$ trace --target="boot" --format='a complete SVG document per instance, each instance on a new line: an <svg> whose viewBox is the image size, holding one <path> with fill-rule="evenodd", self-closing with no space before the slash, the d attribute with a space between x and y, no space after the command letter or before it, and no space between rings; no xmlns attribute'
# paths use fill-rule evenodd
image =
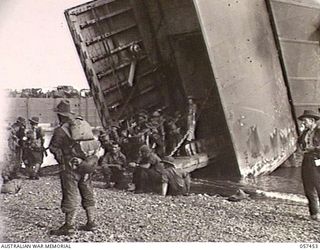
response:
<svg viewBox="0 0 320 250"><path fill-rule="evenodd" d="M34 173L34 178L35 180L39 180L39 175L40 165L38 162L35 166Z"/></svg>
<svg viewBox="0 0 320 250"><path fill-rule="evenodd" d="M92 207L87 207L86 209L87 221L86 225L82 226L81 229L81 230L88 231L94 231L97 227L96 223L95 222L95 213L96 211L94 206L90 206Z"/></svg>
<svg viewBox="0 0 320 250"><path fill-rule="evenodd" d="M59 228L55 230L51 230L50 233L52 235L71 235L75 233L75 211L64 214L66 215L65 216L65 223Z"/></svg>

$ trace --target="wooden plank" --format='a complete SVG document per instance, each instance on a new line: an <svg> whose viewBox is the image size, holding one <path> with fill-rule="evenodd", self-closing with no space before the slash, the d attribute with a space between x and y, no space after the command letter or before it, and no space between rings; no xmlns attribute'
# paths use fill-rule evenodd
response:
<svg viewBox="0 0 320 250"><path fill-rule="evenodd" d="M127 110L132 110L131 103L127 106L125 95L128 90L130 93L130 88L125 86L128 76L128 68L134 55L129 50L130 46L136 43L140 43L141 51L136 57L140 60L137 70L137 75L141 74L145 70L155 67L156 62L149 60L150 55L146 50L145 38L141 34L141 27L138 27L137 20L141 20L137 16L135 10L131 11L134 1L116 0L113 4L109 4L99 9L89 7L87 11L78 16L72 15L74 23L70 22L72 27L77 26L76 33L72 37L79 36L74 39L78 49L82 64L84 69L91 89L97 102L98 110L99 114L104 113L109 114L101 117L106 125L109 120L118 117L114 112L111 118L107 104L116 100ZM137 82L138 88L144 87L145 81L158 88L157 82L160 77L156 71L153 79L146 78L141 85ZM165 100L160 89L157 96L148 97L152 92L146 95L151 101L157 104ZM111 87L110 92L104 90ZM144 32L151 29L144 28ZM134 103L134 105L140 105L140 103ZM101 22L102 18L106 21ZM149 25L147 22L144 27ZM80 27L81 23L82 29Z"/></svg>
<svg viewBox="0 0 320 250"><path fill-rule="evenodd" d="M94 37L91 39L86 40L86 45L89 46L95 43L106 40L106 39L110 38L115 35L128 30L136 27L138 25L134 24L131 24L127 26L114 31L110 32Z"/></svg>
<svg viewBox="0 0 320 250"><path fill-rule="evenodd" d="M76 6L67 10L66 11L71 15L77 16L83 14L88 11L93 10L91 9L97 8L102 6L116 1L117 0L100 0L98 1L93 1Z"/></svg>
<svg viewBox="0 0 320 250"><path fill-rule="evenodd" d="M117 85L113 85L108 88L104 90L103 91L105 95L109 94L114 91L118 89L118 87L122 87L128 84L127 80L123 81L118 83L120 84ZM151 74L156 72L156 70L154 69L147 71L141 74L136 76L137 81L138 80Z"/></svg>
<svg viewBox="0 0 320 250"><path fill-rule="evenodd" d="M140 40L131 42L127 44L125 44L116 48L111 50L110 53L105 53L91 58L92 62L94 63L103 59L104 59L109 56L120 52L131 47L131 46L135 44L139 44L143 42L142 41L140 38Z"/></svg>
<svg viewBox="0 0 320 250"><path fill-rule="evenodd" d="M98 79L102 79L104 77L109 75L113 73L113 71L118 71L131 65L131 61L127 62L121 64L117 66L113 69L109 69L105 71L99 72L97 74ZM147 56L143 56L138 60L141 61L147 59Z"/></svg>
<svg viewBox="0 0 320 250"><path fill-rule="evenodd" d="M102 124L105 128L108 126L107 121L108 121L109 113L107 108L105 104L102 100L104 100L103 94L101 90L101 87L92 63L90 59L84 55L88 55L88 49L83 41L78 37L81 37L81 30L76 16L70 15L68 11L66 11L65 14L67 21L73 40L76 45L77 51L84 69L90 88L93 94L98 113L100 117Z"/></svg>
<svg viewBox="0 0 320 250"><path fill-rule="evenodd" d="M110 14L103 15L100 17L96 19L92 19L84 22L80 24L80 28L82 29L87 27L89 26L105 20L119 15L129 11L133 9L130 7L126 7L128 8L121 9L117 11L109 13Z"/></svg>
<svg viewBox="0 0 320 250"><path fill-rule="evenodd" d="M176 169L185 171L190 172L194 171L196 169L202 168L208 165L209 161L208 156L207 154L196 154L196 155L184 157L175 157L174 160L174 164Z"/></svg>

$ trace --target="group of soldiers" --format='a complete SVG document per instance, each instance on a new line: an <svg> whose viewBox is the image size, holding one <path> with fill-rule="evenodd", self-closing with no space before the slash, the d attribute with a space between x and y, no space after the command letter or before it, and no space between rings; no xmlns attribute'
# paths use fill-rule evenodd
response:
<svg viewBox="0 0 320 250"><path fill-rule="evenodd" d="M61 180L62 196L61 208L63 213L65 213L65 222L60 228L51 231L51 234L58 235L68 235L74 233L78 193L80 193L82 207L86 210L87 220L86 225L80 228L81 230L94 231L97 226L95 218L95 201L93 192L92 181L93 176L97 169L101 168L108 188L113 181L115 187L124 188L122 181L128 171L133 173L132 181L135 187L135 192L138 193L152 191L163 195L172 194L188 194L190 187L190 179L189 174L175 169L172 157L162 157L165 153L165 122L158 111L154 111L149 120L145 112L140 112L136 121L132 122L126 129L122 128L116 124L112 124L107 131L96 129L93 132L94 139L75 143L73 130L76 118L70 107L68 100L64 100L59 103L56 110L60 125L55 129L49 145L49 149L61 167L60 176ZM82 148L83 155L73 153L75 146ZM96 147L96 142L99 142L99 147ZM102 148L105 153L100 153Z"/></svg>
<svg viewBox="0 0 320 250"><path fill-rule="evenodd" d="M149 113L143 110L130 119L121 122L121 124L117 123L112 123L107 131L101 130L95 130L96 137L100 140L106 152L105 157L99 162L103 171L105 183L107 188L113 184L117 187L122 188L126 185L124 180L126 175L134 169L132 181L135 185L137 193L152 189L153 184L158 181L147 182L150 176L155 176L155 173L150 173L150 169L142 171L143 167L135 168L136 163L147 162L152 162L153 165L160 165L155 167L159 172L163 172L161 165L173 164L173 158L168 156L181 154L190 155L197 152L185 146L184 141L189 141L194 140L194 130L195 122L189 122L188 120L194 118L195 114L188 115L184 118L179 111L170 116L163 113L160 109ZM165 194L165 187L161 193ZM145 173L149 171L149 175Z"/></svg>
<svg viewBox="0 0 320 250"><path fill-rule="evenodd" d="M25 165L30 179L39 179L39 172L46 150L50 150L60 167L61 189L62 193L61 208L65 216L65 223L59 228L49 232L55 235L69 235L75 231L75 221L79 195L81 199L81 205L85 209L88 223L80 229L92 231L97 227L95 217L95 201L92 183L93 177L97 174L102 173L107 188L112 187L123 189L130 189L136 193L147 192L153 192L165 195L187 195L190 189L190 178L189 173L175 168L174 159L169 155L186 153L181 150L179 145L192 133L194 133L194 128L188 128L189 121L186 126L180 125L181 115L177 112L173 117L165 116L159 109L149 113L145 111L141 111L132 119L120 123L113 123L105 130L101 128L93 128L83 119L72 112L70 102L66 99L59 103L55 109L60 125L54 129L48 148L44 148L44 134L39 125L39 117L33 117L26 122L25 118L19 117L16 122L9 127L10 137L9 142L15 165L10 175L5 177L5 171L1 172L3 179L14 179L21 168L21 161ZM82 138L77 139L75 133Z"/></svg>
<svg viewBox="0 0 320 250"><path fill-rule="evenodd" d="M69 235L75 233L76 216L79 194L81 199L81 205L86 210L87 222L80 230L94 231L98 226L95 217L95 201L92 183L93 176L99 171L103 173L106 189L112 186L122 189L128 188L126 179L127 173L132 173L130 181L134 184L134 193L153 192L165 195L187 195L190 190L190 178L189 173L175 168L174 160L170 155L179 154L191 154L196 153L196 149L192 147L181 147L185 140L189 142L195 138L196 114L196 105L190 100L186 119L182 122L181 115L177 113L173 117L166 116L159 110L152 111L151 115L144 111L139 112L134 118L118 124L111 124L107 130L99 129L92 129L88 123L71 111L71 106L69 100L63 100L57 106L55 110L60 125L54 129L52 138L47 149L53 154L60 167L61 190L62 194L61 209L65 216L64 224L57 229L49 231L54 235ZM25 118L19 117L16 122L9 127L9 144L16 167L11 171L2 171L2 178L6 181L15 177L21 166L22 161L25 165L30 179L39 179L38 175L46 150L44 146L44 134L39 125L39 117L33 117L26 122ZM320 191L319 181L320 177L320 131L318 123L320 119L320 114L314 111L306 110L298 119L302 121L302 130L299 140L304 156L302 167L302 176L305 192L309 202L309 210L311 218L315 220L320 220L320 213L317 201Z"/></svg>
<svg viewBox="0 0 320 250"><path fill-rule="evenodd" d="M21 171L22 162L25 166L26 173L30 179L37 180L39 179L39 171L43 161L44 156L46 153L44 146L44 133L41 127L39 127L39 117L33 117L28 120L28 122L22 117L18 117L16 121L12 125L8 126L8 145L9 149L7 153L9 157L7 165L2 172L2 177L4 182L8 181L17 177Z"/></svg>
<svg viewBox="0 0 320 250"><path fill-rule="evenodd" d="M132 182L135 184L136 192L144 192L151 189L153 184L157 182L153 180L151 183L147 181L150 176L155 176L155 173L151 173L150 169L146 170L142 170L142 168L132 168L138 162L146 162L150 161L159 166L155 167L159 172L163 172L161 165L173 164L173 158L167 156L178 155L189 155L196 154L197 150L193 147L191 142L195 140L196 106L190 96L189 106L185 116L178 111L171 115L169 115L161 110L154 110L153 112L141 111L131 118L120 123L112 123L107 131L97 129L95 132L96 136L101 142L106 152L105 157L99 162L103 171L105 183L107 188L113 184L117 187L122 188L126 188L125 180L127 175L134 169ZM162 193L164 194L166 189L164 187Z"/></svg>
<svg viewBox="0 0 320 250"><path fill-rule="evenodd" d="M131 160L135 159L139 146L148 145L155 153L161 157L166 155L181 154L191 155L196 153L195 149L182 147L182 142L186 141L190 142L195 140L196 114L196 105L193 100L193 96L188 96L188 106L183 116L179 110L172 114L167 113L160 109L149 112L142 110L130 118L122 121L120 123L116 122L112 123L107 131L96 131L99 137L102 142L117 142L125 152L126 156ZM188 152L181 152L185 150Z"/></svg>

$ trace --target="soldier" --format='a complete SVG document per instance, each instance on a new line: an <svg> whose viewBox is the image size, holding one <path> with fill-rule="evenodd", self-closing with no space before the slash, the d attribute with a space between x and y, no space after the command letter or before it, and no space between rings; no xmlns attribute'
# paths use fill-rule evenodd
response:
<svg viewBox="0 0 320 250"><path fill-rule="evenodd" d="M1 173L3 183L5 183L11 180L15 177L17 165L16 158L16 149L18 145L15 135L13 134L13 130L10 124L7 128L6 133L6 138L8 141L8 150L6 150L6 152L3 156L3 165Z"/></svg>
<svg viewBox="0 0 320 250"><path fill-rule="evenodd" d="M175 148L178 145L182 138L181 133L181 128L177 126L177 125L174 118L168 117L164 125L165 131L166 152L169 155ZM177 155L180 155L180 153L181 152L177 151Z"/></svg>
<svg viewBox="0 0 320 250"><path fill-rule="evenodd" d="M119 135L119 131L120 127L119 126L116 122L112 122L110 126L109 135L111 141L117 143L119 143L120 138Z"/></svg>
<svg viewBox="0 0 320 250"><path fill-rule="evenodd" d="M106 188L111 187L110 183L111 181L115 183L115 187L120 188L124 188L122 184L124 179L124 173L126 169L126 157L121 151L120 147L118 143L113 142L112 144L111 151L106 153L107 154L103 157L101 165L102 165L104 177L106 184Z"/></svg>
<svg viewBox="0 0 320 250"><path fill-rule="evenodd" d="M18 117L16 122L11 126L11 135L10 139L11 143L11 147L14 151L14 155L15 163L12 177L15 178L19 172L21 168L22 159L23 145L23 138L25 137L26 131L26 120L22 117Z"/></svg>
<svg viewBox="0 0 320 250"><path fill-rule="evenodd" d="M168 178L163 165L160 158L154 153L152 151L147 145L142 145L139 151L140 153L140 157L137 162L138 163L133 162L129 163L129 167L134 167L135 169L133 177L133 182L136 188L135 193L140 193L148 191L153 191L157 193L161 193L162 195L166 195L168 186Z"/></svg>
<svg viewBox="0 0 320 250"><path fill-rule="evenodd" d="M136 142L141 144L140 146L144 144L148 144L149 139L147 133L149 129L148 125L147 127L148 121L148 116L146 113L142 112L138 113L137 122L133 127L129 129L131 136Z"/></svg>
<svg viewBox="0 0 320 250"><path fill-rule="evenodd" d="M93 231L96 227L95 220L95 202L91 178L92 173L88 174L75 169L76 164L71 164L72 160L76 159L73 154L73 145L75 142L70 135L71 124L75 118L74 114L70 108L70 104L68 100L63 100L57 105L56 112L61 125L55 129L49 147L50 150L61 167L60 177L61 181L62 195L61 208L63 213L65 213L65 222L59 229L50 231L50 233L56 235L69 235L74 233L75 229L75 220L78 194L80 193L82 207L86 210L87 224L82 229L89 231ZM98 159L90 158L86 165L93 168L98 164Z"/></svg>
<svg viewBox="0 0 320 250"><path fill-rule="evenodd" d="M44 133L42 129L38 126L39 122L39 117L33 117L29 120L31 128L26 132L26 139L24 140L23 147L23 154L22 158L25 165L30 179L37 180L39 179L39 173L38 175L42 162L43 164L44 148Z"/></svg>
<svg viewBox="0 0 320 250"><path fill-rule="evenodd" d="M147 134L147 132L149 128L147 127L148 117L146 113L142 112L141 111L136 119L137 121L132 123L130 127L128 129L128 144L125 146L126 156L128 159L136 161L139 154L139 149L142 145L147 144L148 146L149 141L149 137Z"/></svg>
<svg viewBox="0 0 320 250"><path fill-rule="evenodd" d="M196 130L196 122L197 106L194 100L194 98L193 96L189 96L187 97L188 101L188 111L187 124L188 134L187 139L186 139L188 143L187 142L186 148L185 146L188 155L192 155L197 153L196 147L194 143L193 143L196 138L195 134Z"/></svg>
<svg viewBox="0 0 320 250"><path fill-rule="evenodd" d="M165 153L165 146L164 139L165 135L164 128L164 123L163 119L161 115L158 111L156 111L152 114L149 125L150 133L149 131L150 140L150 144L153 149L158 156L163 157Z"/></svg>
<svg viewBox="0 0 320 250"><path fill-rule="evenodd" d="M319 114L311 110L305 110L303 114L298 119L302 121L304 129L299 139L299 143L304 153L302 164L302 180L304 188L305 194L308 200L309 212L312 220L320 220L320 216L319 209L318 200L320 196L320 129L316 123L320 118Z"/></svg>
<svg viewBox="0 0 320 250"><path fill-rule="evenodd" d="M177 170L175 166L174 159L174 158L169 156L165 156L162 160L161 162L163 163L165 168L165 172L168 178L168 192L166 192L170 195L188 195L190 191L191 181L191 179L189 173L183 170Z"/></svg>

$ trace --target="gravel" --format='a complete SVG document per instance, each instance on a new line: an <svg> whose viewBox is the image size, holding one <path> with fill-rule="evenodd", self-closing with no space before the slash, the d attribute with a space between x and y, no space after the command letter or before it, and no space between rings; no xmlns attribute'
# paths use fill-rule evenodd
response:
<svg viewBox="0 0 320 250"><path fill-rule="evenodd" d="M78 231L72 236L52 236L48 234L49 230L61 226L64 217L60 209L60 182L57 176L42 177L39 181L29 180L23 180L23 186L19 193L14 195L0 194L0 207L2 215L3 229L2 242L19 242L23 243L32 242L175 242L179 241L184 242L320 242L320 223L309 219L307 206L303 204L286 202L282 200L270 199L249 199L238 202L230 202L218 195L212 196L205 194L193 194L189 196L165 197L153 194L133 194L132 192L101 188L104 184L100 182L94 182L97 205L97 216L99 227L96 233L90 232ZM77 226L82 225L86 222L84 209L78 207Z"/></svg>

